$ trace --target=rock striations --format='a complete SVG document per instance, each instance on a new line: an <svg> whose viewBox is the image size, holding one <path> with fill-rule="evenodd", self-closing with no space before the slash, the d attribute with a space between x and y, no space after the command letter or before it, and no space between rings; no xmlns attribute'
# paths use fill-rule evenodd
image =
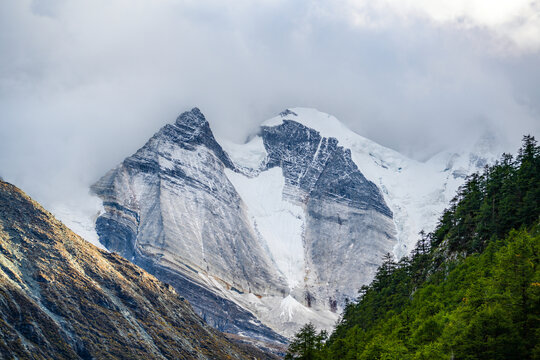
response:
<svg viewBox="0 0 540 360"><path fill-rule="evenodd" d="M214 138L208 123L197 108L180 115L174 124L166 125L139 150L95 184L91 189L101 197L106 211L96 222L96 229L101 242L110 250L117 252L178 289L208 323L222 331L244 334L261 339L286 340L260 323L252 313L220 294L219 288L238 294L253 294L257 296L281 296L287 292L285 280L274 267L271 259L247 218L245 205L225 173L225 168L234 169L234 165Z"/></svg>
<svg viewBox="0 0 540 360"><path fill-rule="evenodd" d="M386 204L382 194L376 185L365 178L351 158L351 151L342 147L335 138L322 136L319 132L300 123L286 118L282 112L283 122L275 126L262 126L261 136L268 155L265 170L277 167L281 169L284 178L283 199L302 208L305 218L300 239L304 249L304 283L291 289L293 296L314 309L335 309L342 306L347 299L356 298L357 288L371 280L379 260L385 252L391 251L396 242L392 212ZM284 113L294 119L295 112Z"/></svg>
<svg viewBox="0 0 540 360"><path fill-rule="evenodd" d="M281 113L281 123L263 125L259 136L235 152L230 146L227 151L216 141L204 116L196 108L180 115L174 124L166 125L139 150L98 181L91 189L103 200L105 211L97 220L96 227L100 240L109 250L117 252L178 289L209 324L221 330L266 340L284 341L276 332L290 336L303 322L312 321L321 327L331 328L347 298L354 298L360 286L370 281L384 253L391 251L397 242L392 213L378 187L364 176L352 158L350 150L342 146L335 137L327 137L295 120L293 111Z"/></svg>
<svg viewBox="0 0 540 360"><path fill-rule="evenodd" d="M231 343L194 313L188 302L178 295L174 289L118 255L100 250L73 233L39 205L14 186L0 180L0 358L65 359L244 359L253 358L254 354ZM133 221L142 223L143 218L133 211ZM149 161L143 169L149 172L152 165ZM129 222L125 222L124 234L128 234ZM115 211L127 211L120 208Z"/></svg>
<svg viewBox="0 0 540 360"><path fill-rule="evenodd" d="M102 199L105 210L96 221L96 229L101 243L173 286L190 301L196 312L218 330L263 340L285 341L279 334L289 336L305 323L311 320L317 327L332 328L347 300L356 298L358 289L371 281L384 253L392 252L399 258L412 248L422 227L429 231L465 176L485 164L490 158L485 156L490 141L482 145L482 152L444 152L425 162L415 161L362 137L348 129L335 118L313 109L299 108L287 110L262 124L259 133L248 142L240 145L216 140L203 114L196 108L180 115L174 124L166 125L139 150L98 181L91 189Z"/></svg>

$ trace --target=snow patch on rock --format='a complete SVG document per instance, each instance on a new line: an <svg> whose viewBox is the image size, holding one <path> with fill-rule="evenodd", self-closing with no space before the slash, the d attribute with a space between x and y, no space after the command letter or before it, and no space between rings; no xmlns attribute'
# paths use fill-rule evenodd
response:
<svg viewBox="0 0 540 360"><path fill-rule="evenodd" d="M264 145L263 140L260 136L256 136L248 142L244 144L238 144L222 139L218 139L218 141L222 147L229 156L235 165L241 169L239 170L256 170L262 169L265 164L267 157L267 153Z"/></svg>
<svg viewBox="0 0 540 360"><path fill-rule="evenodd" d="M268 248L277 267L287 280L288 284L291 289L300 283L304 276L303 228L305 221L305 214L301 207L284 200L282 195L285 183L281 168L276 167L260 173L257 177L250 178L227 169L225 173L246 205L252 220L254 229L259 233Z"/></svg>

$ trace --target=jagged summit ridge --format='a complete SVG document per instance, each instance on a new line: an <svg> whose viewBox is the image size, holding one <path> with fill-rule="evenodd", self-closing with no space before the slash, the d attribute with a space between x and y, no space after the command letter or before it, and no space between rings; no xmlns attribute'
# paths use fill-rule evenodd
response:
<svg viewBox="0 0 540 360"><path fill-rule="evenodd" d="M248 151L257 159L248 163L235 163L214 137L208 123L200 111L196 108L180 115L174 124L166 125L139 150L94 185L92 190L103 199L105 212L96 222L100 241L110 249L117 251L185 292L197 311L213 325L226 331L250 333L255 336L271 336L269 332L250 319L251 311L264 323L285 334L291 334L302 322L313 321L324 327L331 327L337 318L337 311L346 299L355 296L357 288L369 280L376 268L377 259L395 244L391 213L376 185L365 178L351 158L351 152L338 144L338 140L321 136L318 132L299 123L286 120L281 125L262 127L261 135L248 146ZM254 188L265 191L254 201L250 194ZM241 308L249 311L236 317L245 321L235 321L231 314L241 314ZM257 163L257 168L250 173L244 170ZM282 113L287 117L296 117L293 111ZM276 311L288 316L275 318ZM224 299L220 306L216 302L219 297ZM327 274L328 267L336 270ZM239 159L237 152L231 158Z"/></svg>
<svg viewBox="0 0 540 360"><path fill-rule="evenodd" d="M268 339L280 339L269 328L286 335L294 333L305 322L312 321L320 327L331 328L347 299L356 298L358 288L370 282L384 253L394 251L397 258L407 252L421 228L430 219L434 222L461 181L455 174L471 171L476 165L468 160L473 157L458 154L449 167L445 157L424 163L413 160L354 133L334 117L314 109L292 108L263 123L258 134L245 145L216 140L207 121L199 109L195 108L180 115L173 124L166 125L139 150L97 182L92 189L103 201L105 211L95 223L101 242L174 286L192 302L196 311L217 329Z"/></svg>
<svg viewBox="0 0 540 360"><path fill-rule="evenodd" d="M291 115L294 116L298 116L297 114L289 109L285 109L285 110L279 113L280 116L284 118L287 116Z"/></svg>
<svg viewBox="0 0 540 360"><path fill-rule="evenodd" d="M282 124L270 127L262 126L262 137L268 152L267 169L277 166L282 168L285 177L292 186L296 186L305 191L306 195L318 197L329 196L339 202L344 202L365 209L372 208L392 218L392 213L385 203L381 193L375 184L366 179L352 159L350 150L341 146L335 137L324 137L317 131L298 122L284 119Z"/></svg>
<svg viewBox="0 0 540 360"><path fill-rule="evenodd" d="M223 163L226 167L235 168L228 155L223 150L221 146L216 140L205 117L199 109L200 108L194 107L191 111L187 111L178 116L174 124L176 128L174 131L164 131L164 134L158 132L157 137L165 137L170 136L169 140L180 145L184 144L184 146L191 145L203 145L214 152L214 153ZM168 129L166 125L162 130Z"/></svg>
<svg viewBox="0 0 540 360"><path fill-rule="evenodd" d="M186 111L182 113L177 117L176 122L176 126L184 126L188 127L192 129L204 127L206 126L209 127L209 125L205 117L198 107L193 107L190 111Z"/></svg>

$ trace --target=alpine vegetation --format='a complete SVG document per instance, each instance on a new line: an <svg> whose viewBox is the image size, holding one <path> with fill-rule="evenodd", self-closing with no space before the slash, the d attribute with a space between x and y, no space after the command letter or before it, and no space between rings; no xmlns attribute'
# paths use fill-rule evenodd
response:
<svg viewBox="0 0 540 360"><path fill-rule="evenodd" d="M392 256L386 256L373 281L368 285L360 288L358 298L347 305L335 330L324 344L303 341L306 328L298 333L289 348L289 358L318 359L535 359L540 357L540 248L540 148L533 137L526 135L516 158L506 154L495 164L469 176L440 219L434 231L420 234L420 239L410 255L396 262ZM298 351L298 339L302 339L303 352ZM304 355L309 346L309 358Z"/></svg>

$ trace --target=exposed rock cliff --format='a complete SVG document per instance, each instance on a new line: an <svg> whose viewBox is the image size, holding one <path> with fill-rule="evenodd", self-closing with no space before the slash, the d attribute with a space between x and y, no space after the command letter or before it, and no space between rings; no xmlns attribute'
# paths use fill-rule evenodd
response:
<svg viewBox="0 0 540 360"><path fill-rule="evenodd" d="M102 198L106 212L97 219L96 228L101 241L108 249L116 251L177 288L193 305L196 311L211 324L221 330L261 338L283 340L262 323L283 334L289 335L305 322L310 321L327 328L333 325L346 298L355 298L358 287L370 281L383 254L392 250L396 242L392 213L378 187L364 176L352 159L350 150L341 146L337 140L287 118L281 124L262 126L260 137L247 147L250 156L229 156L215 139L204 116L196 108L181 115L174 124L163 127L140 150L98 181L91 189ZM283 118L294 113L282 113Z"/></svg>
<svg viewBox="0 0 540 360"><path fill-rule="evenodd" d="M324 136L315 130L295 121L296 113L291 111L280 114L284 118L281 124L273 126L263 126L261 134L268 157L266 169L277 167L281 168L285 183L283 194L283 199L301 207L305 215L302 234L298 240L304 247L303 284L293 284L292 293L298 299L303 299L305 304L311 307L322 309L335 309L342 306L347 298L352 299L356 297L357 289L370 281L383 254L391 250L396 243L394 224L392 218L392 212L388 207L379 188L372 182L366 179L351 158L351 151L340 146L337 139Z"/></svg>
<svg viewBox="0 0 540 360"><path fill-rule="evenodd" d="M225 174L225 168L234 169L232 162L216 141L204 116L196 108L179 116L175 123L167 125L152 137L143 147L91 187L102 198L106 212L97 219L96 228L101 241L109 250L117 252L174 286L188 299L195 309L208 323L222 331L247 335L263 339L285 340L257 321L253 314L221 294L221 289L239 294L253 294L257 296L282 296L287 290L284 278L276 270L269 255L248 221L244 204Z"/></svg>

